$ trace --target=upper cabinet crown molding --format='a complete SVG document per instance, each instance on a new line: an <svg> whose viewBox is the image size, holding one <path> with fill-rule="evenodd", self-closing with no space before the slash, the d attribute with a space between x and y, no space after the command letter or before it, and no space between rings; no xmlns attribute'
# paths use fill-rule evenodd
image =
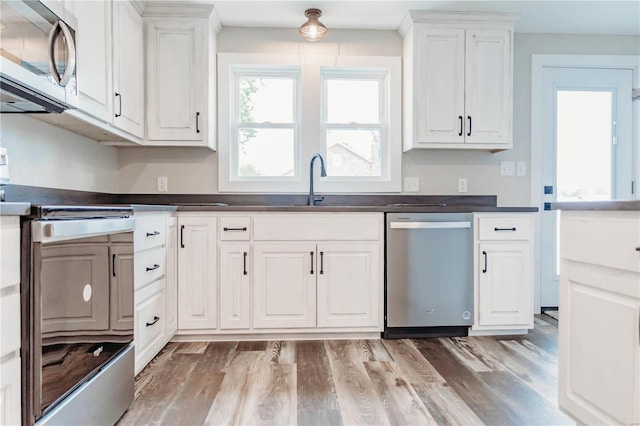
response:
<svg viewBox="0 0 640 426"><path fill-rule="evenodd" d="M514 24L519 18L521 14L513 13L483 12L455 11L409 11L398 28L398 33L403 37L407 35L414 23L440 24L450 26L458 26L479 28L487 25L493 28L513 29Z"/></svg>
<svg viewBox="0 0 640 426"><path fill-rule="evenodd" d="M182 17L191 18L199 18L208 17L213 28L216 34L222 29L222 25L213 4L199 4L187 3L179 1L162 2L154 1L146 1L143 16L146 17L158 17L162 18L173 17L178 18Z"/></svg>

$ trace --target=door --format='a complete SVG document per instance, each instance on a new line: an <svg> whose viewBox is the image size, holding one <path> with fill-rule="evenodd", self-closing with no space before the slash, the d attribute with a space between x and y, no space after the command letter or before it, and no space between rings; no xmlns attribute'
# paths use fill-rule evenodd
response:
<svg viewBox="0 0 640 426"><path fill-rule="evenodd" d="M465 86L465 101L464 134L466 143L474 143L509 144L512 140L512 107L511 32L498 30L467 30L466 35Z"/></svg>
<svg viewBox="0 0 640 426"><path fill-rule="evenodd" d="M249 269L251 265L250 250L250 244L220 244L219 249L220 262L219 275L220 297L220 329L250 329L251 289L251 274Z"/></svg>
<svg viewBox="0 0 640 426"><path fill-rule="evenodd" d="M113 125L140 138L144 138L144 53L143 40L144 40L142 19L135 6L129 0L113 2L113 58L114 64Z"/></svg>
<svg viewBox="0 0 640 426"><path fill-rule="evenodd" d="M478 253L479 276L478 287L478 317L479 325L520 325L532 328L532 294L530 261L531 257L530 243L480 243Z"/></svg>
<svg viewBox="0 0 640 426"><path fill-rule="evenodd" d="M151 20L147 22L147 67L148 140L202 140L204 134L202 130L204 117L203 112L203 100L206 95L204 91L202 42L204 35L202 26L199 21L189 20L158 21Z"/></svg>
<svg viewBox="0 0 640 426"><path fill-rule="evenodd" d="M129 331L133 329L134 293L134 262L133 247L131 243L124 245L111 245L110 249L111 255L111 296L110 300L111 308L110 322L112 330L127 330Z"/></svg>
<svg viewBox="0 0 640 426"><path fill-rule="evenodd" d="M217 327L217 284L216 217L179 217L178 222L179 229L178 268L178 328L182 330L187 329L211 329Z"/></svg>
<svg viewBox="0 0 640 426"><path fill-rule="evenodd" d="M283 328L316 327L316 278L318 270L316 266L316 244L287 244L265 243L263 244L254 244L254 253L253 324L254 328Z"/></svg>
<svg viewBox="0 0 640 426"><path fill-rule="evenodd" d="M542 120L542 188L545 204L556 201L582 201L624 199L632 199L632 179L633 157L631 95L632 85L632 69L560 68L549 67L542 70L542 109L544 113ZM541 265L540 306L545 307L557 307L559 270L558 252L558 212L544 209L541 215Z"/></svg>
<svg viewBox="0 0 640 426"><path fill-rule="evenodd" d="M106 122L112 122L113 91L112 86L112 28L111 24L112 8L112 2L108 1L95 2L91 1L76 1L75 6L75 12L78 22L78 31L82 35L77 41L77 53L82 75L82 80L79 87L80 101L80 110ZM87 38L86 34L91 34Z"/></svg>
<svg viewBox="0 0 640 426"><path fill-rule="evenodd" d="M416 96L417 120L417 143L464 143L464 137L463 131L464 109L465 30L461 29L418 29L417 44L417 86L413 92L421 94Z"/></svg>
<svg viewBox="0 0 640 426"><path fill-rule="evenodd" d="M317 306L317 327L348 327L377 326L379 321L380 257L380 246L376 243L337 243L318 245Z"/></svg>

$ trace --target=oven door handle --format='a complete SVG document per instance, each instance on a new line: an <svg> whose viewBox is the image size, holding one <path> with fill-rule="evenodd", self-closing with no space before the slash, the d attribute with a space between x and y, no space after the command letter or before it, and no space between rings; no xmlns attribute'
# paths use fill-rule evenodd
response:
<svg viewBox="0 0 640 426"><path fill-rule="evenodd" d="M456 228L460 229L471 228L471 222L467 221L462 222L390 222L390 229L456 229Z"/></svg>
<svg viewBox="0 0 640 426"><path fill-rule="evenodd" d="M134 218L128 217L124 218L100 219L58 220L60 221L32 221L33 241L45 243L75 239L133 231L135 226Z"/></svg>

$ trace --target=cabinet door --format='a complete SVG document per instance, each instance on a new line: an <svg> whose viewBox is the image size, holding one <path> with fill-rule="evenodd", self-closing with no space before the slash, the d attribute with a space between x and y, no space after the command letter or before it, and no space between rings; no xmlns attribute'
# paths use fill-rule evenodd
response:
<svg viewBox="0 0 640 426"><path fill-rule="evenodd" d="M251 287L251 272L250 244L220 244L219 249L219 276L220 298L220 329L250 329Z"/></svg>
<svg viewBox="0 0 640 426"><path fill-rule="evenodd" d="M417 39L417 75L415 92L419 94L415 98L417 114L417 143L464 143L464 107L465 31L453 29L419 29Z"/></svg>
<svg viewBox="0 0 640 426"><path fill-rule="evenodd" d="M178 329L211 329L217 327L217 289L216 218L212 217L179 217L178 222L179 227L178 270Z"/></svg>
<svg viewBox="0 0 640 426"><path fill-rule="evenodd" d="M136 298L135 315L136 321L134 333L135 349L135 375L162 349L166 342L166 314L165 309L166 305L165 290L165 281L161 279L146 287L136 293Z"/></svg>
<svg viewBox="0 0 640 426"><path fill-rule="evenodd" d="M533 327L532 299L531 256L530 243L505 244L501 243L485 243L479 245L479 258L478 315L479 325L520 325L531 328Z"/></svg>
<svg viewBox="0 0 640 426"><path fill-rule="evenodd" d="M204 104L205 88L203 84L203 59L204 53L202 48L204 33L203 22L196 20L177 20L163 21L149 20L147 24L147 106L148 140L201 141L205 132L202 130L205 118Z"/></svg>
<svg viewBox="0 0 640 426"><path fill-rule="evenodd" d="M505 30L468 30L466 36L465 109L466 113L465 122L465 143L473 143L510 144L512 140L512 67L511 39L510 32Z"/></svg>
<svg viewBox="0 0 640 426"><path fill-rule="evenodd" d="M265 244L254 244L254 253L253 324L254 328L283 328L316 327L316 279L317 273L315 244Z"/></svg>
<svg viewBox="0 0 640 426"><path fill-rule="evenodd" d="M80 110L106 122L112 122L113 91L112 72L112 29L111 25L112 7L112 1L76 1L75 6L75 12L78 22L78 31L82 36L77 39L77 60L81 76L79 82Z"/></svg>
<svg viewBox="0 0 640 426"><path fill-rule="evenodd" d="M110 323L113 330L133 330L134 292L134 262L133 247L130 243L125 245L113 245L110 247L111 255L111 298L110 302L111 308Z"/></svg>
<svg viewBox="0 0 640 426"><path fill-rule="evenodd" d="M166 250L166 297L167 339L171 338L177 330L177 299L178 301L177 290L177 221L175 217L167 217Z"/></svg>
<svg viewBox="0 0 640 426"><path fill-rule="evenodd" d="M21 425L21 361L19 357L15 357L0 363L0 425Z"/></svg>
<svg viewBox="0 0 640 426"><path fill-rule="evenodd" d="M380 244L371 243L353 244L344 243L340 244L326 244L318 245L317 307L317 327L346 327L375 326L379 325L380 291L382 287L380 269Z"/></svg>
<svg viewBox="0 0 640 426"><path fill-rule="evenodd" d="M144 65L143 28L142 19L135 6L129 1L113 1L113 58L114 64L113 125L140 138L144 138Z"/></svg>
<svg viewBox="0 0 640 426"><path fill-rule="evenodd" d="M559 296L561 320L559 326L559 405L581 424L620 424L632 425L640 423L640 274L633 272L565 260L563 253ZM601 250L600 242L597 247L588 247L593 250Z"/></svg>
<svg viewBox="0 0 640 426"><path fill-rule="evenodd" d="M109 330L109 270L109 254L107 245L84 246L58 245L53 244L41 249L41 269L35 271L35 279L40 281L41 295L43 301L42 310L42 334L66 331L94 330Z"/></svg>

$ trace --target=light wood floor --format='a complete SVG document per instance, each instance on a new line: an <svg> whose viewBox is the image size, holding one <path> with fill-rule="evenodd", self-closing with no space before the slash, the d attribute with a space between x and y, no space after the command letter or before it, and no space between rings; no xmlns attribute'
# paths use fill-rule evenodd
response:
<svg viewBox="0 0 640 426"><path fill-rule="evenodd" d="M170 343L136 379L136 401L120 421L120 425L162 424L167 425L237 424L308 425L418 425L427 424L460 425L476 424L499 425L552 425L574 423L557 408L557 323L548 316L536 316L535 329L524 336L383 340L283 341L204 343Z"/></svg>

